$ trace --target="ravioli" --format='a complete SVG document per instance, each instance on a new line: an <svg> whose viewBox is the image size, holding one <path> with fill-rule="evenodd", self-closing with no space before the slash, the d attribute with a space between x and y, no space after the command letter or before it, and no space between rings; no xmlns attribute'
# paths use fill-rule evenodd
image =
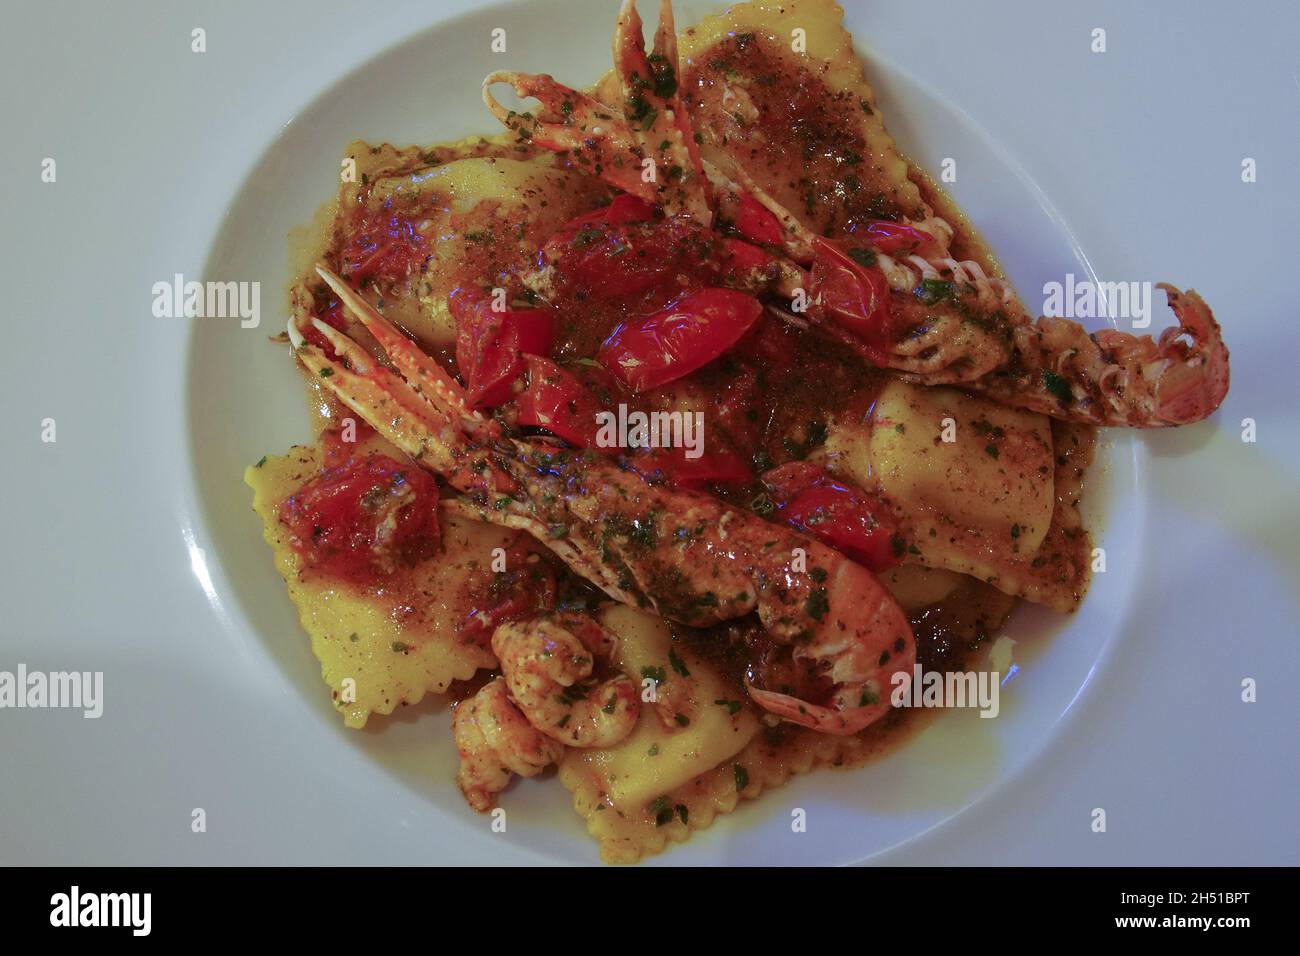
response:
<svg viewBox="0 0 1300 956"><path fill-rule="evenodd" d="M421 242L426 258L406 278L377 285L374 281L362 282L360 290L370 302L428 346L445 349L455 341L455 324L447 308L447 296L460 285L499 283L510 287L509 275L519 270L536 251L538 239L608 198L609 188L590 176L556 167L552 153L518 152L498 140L475 138L433 149L375 146L359 141L350 145L344 160L356 162L355 181L342 184L333 229L336 248L368 228L397 221ZM319 285L313 278L294 292L295 308L310 311L315 307L311 290ZM350 321L348 333L365 341L365 329Z"/></svg>
<svg viewBox="0 0 1300 956"><path fill-rule="evenodd" d="M832 427L826 448L827 466L864 487L877 489L891 502L904 526L907 561L975 576L1003 591L1063 611L1074 610L1087 588L1091 545L1077 509L1083 475L1093 452L1093 430L1086 426L1073 426L952 389L920 387L893 381L878 396L867 431L845 422Z"/></svg>
<svg viewBox="0 0 1300 956"><path fill-rule="evenodd" d="M909 167L889 133L843 23L843 10L831 0L755 0L734 6L682 32L680 50L696 121L703 138L702 154L725 169L737 162L768 192L818 233L834 235L856 216L925 218L926 212L921 192L909 178ZM775 76L788 69L799 71L803 88L821 84L792 101Z"/></svg>
<svg viewBox="0 0 1300 956"><path fill-rule="evenodd" d="M712 667L681 642L675 641L667 624L657 616L625 606L613 606L601 613L602 622L619 640L614 662L623 671L643 680L655 681L656 703L643 702L636 730L616 747L605 750L568 750L560 763L560 779L573 794L577 811L587 819L589 831L617 857L621 823L669 834L659 816L669 804L664 801L738 753L758 734L761 724L746 700L737 700L736 686L723 680Z"/></svg>
<svg viewBox="0 0 1300 956"><path fill-rule="evenodd" d="M559 765L559 780L573 795L575 810L586 820L589 833L599 841L602 859L609 863L630 864L711 825L717 817L800 774L822 767L861 764L895 739L900 716L892 714L857 736L836 737L786 724L775 726L756 717L748 702L727 700L736 693L708 663L672 637L667 626L658 617L622 605L605 610L602 622L620 638L619 662L630 671L644 666L667 673L660 687L661 700L671 694L675 680L688 687L686 694L670 697L674 713L682 706L695 715L685 727L665 726L663 712L644 702L636 730L618 746L604 751L568 750Z"/></svg>
<svg viewBox="0 0 1300 956"><path fill-rule="evenodd" d="M400 705L417 703L427 692L442 693L453 680L470 678L478 669L497 665L489 650L457 636L457 625L470 611L463 586L468 573L489 564L493 547L510 548L519 533L441 512L443 551L409 570L400 595L367 591L303 573L302 560L289 544L287 532L277 517L280 504L320 471L320 452L317 446L294 446L285 456L270 456L245 471L245 481L254 491L253 508L263 521L265 537L318 660L335 707L349 727L362 728L372 713L389 714ZM382 438L374 437L358 445L359 454L382 453L401 458Z"/></svg>

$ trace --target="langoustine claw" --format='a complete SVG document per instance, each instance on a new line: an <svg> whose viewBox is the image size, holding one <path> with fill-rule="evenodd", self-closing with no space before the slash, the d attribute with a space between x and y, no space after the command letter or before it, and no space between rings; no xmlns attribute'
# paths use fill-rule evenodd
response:
<svg viewBox="0 0 1300 956"><path fill-rule="evenodd" d="M523 138L549 150L566 153L574 164L630 194L663 208L670 215L684 214L706 227L713 217L706 196L706 180L690 117L679 93L679 63L670 2L663 0L652 54L645 53L641 22L633 0L626 0L620 10L614 37L614 59L624 99L621 108L606 105L586 94L561 85L551 75L495 71L483 83L484 102L499 121ZM491 86L507 82L519 97L536 99L543 107L539 114L508 109L493 96Z"/></svg>

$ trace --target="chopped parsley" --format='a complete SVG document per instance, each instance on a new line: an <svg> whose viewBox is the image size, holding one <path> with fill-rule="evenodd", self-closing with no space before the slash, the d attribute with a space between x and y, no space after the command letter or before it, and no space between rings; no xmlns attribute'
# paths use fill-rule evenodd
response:
<svg viewBox="0 0 1300 956"><path fill-rule="evenodd" d="M952 282L939 279L924 279L916 291L917 297L927 305L934 305L946 300L955 299L955 288Z"/></svg>
<svg viewBox="0 0 1300 956"><path fill-rule="evenodd" d="M818 587L807 599L803 608L809 616L818 621L822 620L829 608L826 589Z"/></svg>
<svg viewBox="0 0 1300 956"><path fill-rule="evenodd" d="M1063 404L1069 405L1073 398L1071 390L1066 380L1058 374L1049 370L1043 370L1043 386Z"/></svg>

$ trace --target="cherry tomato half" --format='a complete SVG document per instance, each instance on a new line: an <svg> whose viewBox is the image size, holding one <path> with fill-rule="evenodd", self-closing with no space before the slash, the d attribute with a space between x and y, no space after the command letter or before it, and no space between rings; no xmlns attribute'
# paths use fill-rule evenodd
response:
<svg viewBox="0 0 1300 956"><path fill-rule="evenodd" d="M530 617L554 609L557 597L557 584L554 570L546 560L517 543L509 549L505 563L506 571L490 572L481 567L472 572L469 594L473 607L462 626L461 635L483 646L489 646L493 632L499 624Z"/></svg>
<svg viewBox="0 0 1300 956"><path fill-rule="evenodd" d="M866 240L873 248L890 255L902 252L910 254L923 244L933 241L933 237L928 233L909 225L885 220L876 220L869 223L864 230Z"/></svg>
<svg viewBox="0 0 1300 956"><path fill-rule="evenodd" d="M633 458L630 463L631 468L647 479L662 477L667 483L680 488L699 489L708 484L745 484L752 480L753 474L748 462L738 454L729 450L704 452L698 458L690 458L683 447L672 447L653 451Z"/></svg>
<svg viewBox="0 0 1300 956"><path fill-rule="evenodd" d="M861 344L863 352L875 365L887 365L887 354L892 342L889 307L890 288L882 270L862 266L829 241L819 237L815 239L817 257L813 265L809 294L815 299L820 299L822 307L831 320L852 334Z"/></svg>
<svg viewBox="0 0 1300 956"><path fill-rule="evenodd" d="M608 337L597 354L597 361L637 394L655 388L689 374L717 358L738 342L757 320L763 308L755 297L734 290L704 289L681 298L664 310L634 323L622 324Z"/></svg>
<svg viewBox="0 0 1300 956"><path fill-rule="evenodd" d="M762 480L782 503L775 516L811 535L874 572L884 571L898 563L895 546L898 527L884 503L860 488L832 476L823 469L808 462L792 462L765 473Z"/></svg>
<svg viewBox="0 0 1300 956"><path fill-rule="evenodd" d="M736 216L736 229L746 239L755 244L780 244L785 236L779 219L756 199L748 193L743 193Z"/></svg>
<svg viewBox="0 0 1300 956"><path fill-rule="evenodd" d="M576 377L549 359L534 355L525 355L524 361L528 375L527 385L517 402L519 424L544 428L577 448L597 448L596 436L599 429L596 417L601 408L593 395Z"/></svg>
<svg viewBox="0 0 1300 956"><path fill-rule="evenodd" d="M434 555L439 545L438 488L431 476L413 464L402 464L386 456L377 455L331 468L305 484L282 504L279 518L292 534L292 545L311 569L362 584Z"/></svg>
<svg viewBox="0 0 1300 956"><path fill-rule="evenodd" d="M555 341L555 319L551 310L541 309L493 311L490 297L477 290L461 288L453 291L448 301L449 309L457 323L456 360L466 387L467 400L472 407L499 405L511 399L513 383L524 370L523 354L549 355Z"/></svg>

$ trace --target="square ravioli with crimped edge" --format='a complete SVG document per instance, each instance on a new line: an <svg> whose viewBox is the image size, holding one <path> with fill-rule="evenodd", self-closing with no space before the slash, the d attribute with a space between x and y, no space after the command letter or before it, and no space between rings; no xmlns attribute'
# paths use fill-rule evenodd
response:
<svg viewBox="0 0 1300 956"><path fill-rule="evenodd" d="M843 9L831 0L754 0L734 5L679 32L679 54L683 64L683 100L691 110L702 157L729 172L739 165L763 188L817 233L836 235L855 215L925 217L925 202L885 125L843 22ZM616 73L604 76L594 91L602 103L619 104L622 98Z"/></svg>
<svg viewBox="0 0 1300 956"><path fill-rule="evenodd" d="M635 731L616 746L605 750L568 750L560 762L560 780L573 794L574 806L601 847L602 859L612 863L632 863L711 825L717 816L733 811L741 799L751 799L810 769L865 759L890 736L893 721L886 721L876 730L849 737L826 736L789 725L769 728L739 696L744 689L719 673L709 660L675 637L667 624L655 615L618 605L603 612L602 623L618 637L617 664L622 671L655 681L655 701L643 704Z"/></svg>
<svg viewBox="0 0 1300 956"><path fill-rule="evenodd" d="M263 522L265 537L309 638L334 704L348 726L361 728L372 713L390 714L397 706L416 703L427 693L443 693L452 681L470 678L479 668L496 666L488 649L458 636L457 626L471 610L465 586L468 574L489 567L493 548L510 548L519 533L441 512L442 550L407 571L400 594L381 593L303 573L303 560L289 543L289 533L279 519L280 504L320 471L321 452L318 446L294 446L283 456L270 456L246 470L245 481L254 491L253 508ZM381 439L374 436L358 444L358 455L373 453L401 458Z"/></svg>
<svg viewBox="0 0 1300 956"><path fill-rule="evenodd" d="M926 388L895 381L886 386L877 397L866 430L847 422L833 423L825 450L827 464L837 473L860 483L876 482L897 511L906 533L900 543L907 561L971 575L1007 593L1066 612L1074 610L1088 588L1092 544L1079 511L1084 475L1094 455L1095 428L1058 421L949 388Z"/></svg>
<svg viewBox="0 0 1300 956"><path fill-rule="evenodd" d="M446 306L450 292L459 286L500 280L524 266L535 252L534 237L555 231L564 223L609 198L610 189L594 177L556 167L554 155L496 138L475 137L430 148L352 142L343 157L346 176L329 211L329 258L351 282L364 286L401 256L409 258L411 267L396 278L388 278L381 298L373 287L363 290L375 300L382 299L385 314L427 346L446 347L455 341L455 323ZM292 291L296 311L316 313L329 298L314 273ZM359 323L340 313L349 334L367 340Z"/></svg>

